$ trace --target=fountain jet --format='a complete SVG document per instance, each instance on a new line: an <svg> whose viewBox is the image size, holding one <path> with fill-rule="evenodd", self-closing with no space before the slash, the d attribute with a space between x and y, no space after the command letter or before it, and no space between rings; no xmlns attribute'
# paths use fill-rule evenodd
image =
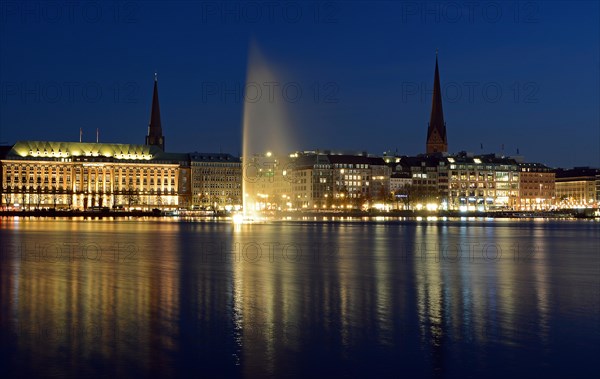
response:
<svg viewBox="0 0 600 379"><path fill-rule="evenodd" d="M284 91L288 83L282 80L283 76L276 70L274 65L267 60L253 40L249 47L246 83L244 88L243 135L242 159L244 172L243 183L243 203L244 219L257 219L260 213L269 208L273 198L269 199L274 182L282 179L274 176L284 172L273 169L274 165L280 164L277 157L286 157L292 148L291 143L292 139L286 109L287 103Z"/></svg>

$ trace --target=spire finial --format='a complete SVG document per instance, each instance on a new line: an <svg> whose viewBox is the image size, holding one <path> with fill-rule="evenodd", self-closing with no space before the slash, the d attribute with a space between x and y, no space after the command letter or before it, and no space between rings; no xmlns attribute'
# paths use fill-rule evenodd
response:
<svg viewBox="0 0 600 379"><path fill-rule="evenodd" d="M157 82L157 70L155 70L154 77L154 81Z"/></svg>
<svg viewBox="0 0 600 379"><path fill-rule="evenodd" d="M436 51L436 58L437 58L439 50L437 47L435 53Z"/></svg>

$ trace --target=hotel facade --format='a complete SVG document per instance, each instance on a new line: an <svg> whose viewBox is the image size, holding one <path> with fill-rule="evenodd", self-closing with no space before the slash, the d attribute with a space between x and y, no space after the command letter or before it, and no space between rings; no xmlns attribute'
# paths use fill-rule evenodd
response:
<svg viewBox="0 0 600 379"><path fill-rule="evenodd" d="M185 154L171 154L162 152L157 147L141 145L64 142L22 141L16 143L2 161L2 205L15 208L70 208L84 210L95 207L120 207L134 209L175 208L187 202L185 198L189 191L189 170L186 166L187 158Z"/></svg>

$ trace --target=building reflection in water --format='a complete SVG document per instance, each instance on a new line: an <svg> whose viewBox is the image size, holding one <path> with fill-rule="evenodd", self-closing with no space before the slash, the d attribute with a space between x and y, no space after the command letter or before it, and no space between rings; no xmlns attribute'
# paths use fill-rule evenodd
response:
<svg viewBox="0 0 600 379"><path fill-rule="evenodd" d="M243 225L159 221L58 220L54 222L17 220L3 221L0 227L3 249L0 276L2 347L9 373L23 375L43 372L59 376L129 376L141 372L147 375L175 376L190 372L216 372L224 376L322 376L331 374L392 376L401 368L416 375L433 376L484 372L493 369L506 375L506 362L524 365L526 357L535 359L530 371L549 371L559 352L564 358L565 348L556 342L557 336L586 346L592 342L584 331L573 328L573 321L593 331L598 304L594 246L575 244L583 237L598 236L596 229L556 231L543 224L493 225L463 222L329 223L282 223ZM514 348L530 348L527 356L515 355ZM586 355L572 358L573 363L584 360Z"/></svg>

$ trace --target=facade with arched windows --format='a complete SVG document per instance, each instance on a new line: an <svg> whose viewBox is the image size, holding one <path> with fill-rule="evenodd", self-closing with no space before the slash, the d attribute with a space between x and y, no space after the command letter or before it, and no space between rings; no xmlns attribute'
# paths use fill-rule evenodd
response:
<svg viewBox="0 0 600 379"><path fill-rule="evenodd" d="M166 153L154 146L121 144L30 141L19 141L12 147L1 161L2 181L2 194L1 203L3 207L27 209L51 208L56 209L77 209L84 210L97 207L132 209L169 209L187 205L189 201L190 172L188 154Z"/></svg>

